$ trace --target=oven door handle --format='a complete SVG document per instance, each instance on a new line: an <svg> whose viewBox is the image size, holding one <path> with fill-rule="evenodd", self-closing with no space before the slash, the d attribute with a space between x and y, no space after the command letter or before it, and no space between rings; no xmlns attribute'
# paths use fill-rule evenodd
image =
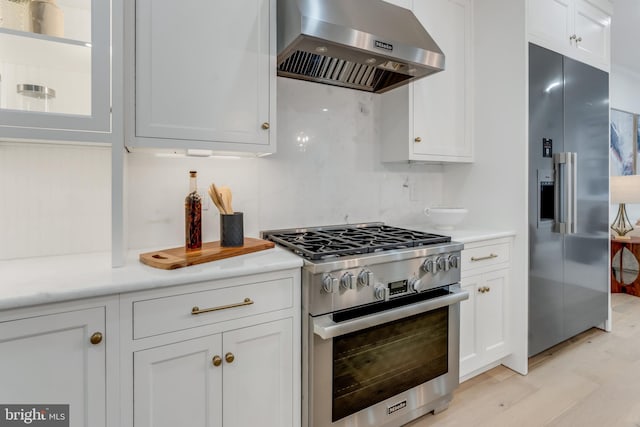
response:
<svg viewBox="0 0 640 427"><path fill-rule="evenodd" d="M453 291L448 295L401 307L400 307L338 323L333 321L330 314L317 317L313 319L313 328L316 335L325 340L397 320L458 303L469 298L468 292L462 289L458 289Z"/></svg>

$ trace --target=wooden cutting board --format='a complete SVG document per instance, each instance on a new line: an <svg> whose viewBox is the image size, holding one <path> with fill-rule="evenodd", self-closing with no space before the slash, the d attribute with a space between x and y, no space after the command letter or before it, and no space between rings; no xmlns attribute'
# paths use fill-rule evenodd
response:
<svg viewBox="0 0 640 427"><path fill-rule="evenodd" d="M153 267L168 270L209 262L268 249L272 248L276 245L272 242L254 238L244 238L244 245L239 247L220 247L220 241L203 243L201 250L186 251L185 247L180 247L144 253L140 254L139 258L142 263Z"/></svg>

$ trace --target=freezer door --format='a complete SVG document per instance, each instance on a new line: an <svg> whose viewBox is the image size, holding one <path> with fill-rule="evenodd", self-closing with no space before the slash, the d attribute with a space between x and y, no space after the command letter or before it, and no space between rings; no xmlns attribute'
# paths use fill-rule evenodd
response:
<svg viewBox="0 0 640 427"><path fill-rule="evenodd" d="M564 295L563 288L564 265L563 260L563 236L555 231L554 210L562 210L555 199L563 199L563 193L556 195L556 187L560 177L554 177L553 155L564 151L563 92L563 60L561 55L535 45L530 45L529 52L529 240L529 355L537 354L562 340Z"/></svg>
<svg viewBox="0 0 640 427"><path fill-rule="evenodd" d="M564 334L567 338L606 321L608 310L608 249L609 245L608 216L609 113L608 74L600 70L568 58L564 58L564 150L577 153L574 178L575 222L573 232L565 236L564 253Z"/></svg>

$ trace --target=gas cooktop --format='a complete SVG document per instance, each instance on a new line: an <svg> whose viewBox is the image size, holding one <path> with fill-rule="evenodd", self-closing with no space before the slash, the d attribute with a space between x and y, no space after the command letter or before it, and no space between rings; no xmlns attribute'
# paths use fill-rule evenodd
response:
<svg viewBox="0 0 640 427"><path fill-rule="evenodd" d="M373 253L398 249L403 249L450 242L451 237L389 226L377 222L351 225L341 225L295 229L263 231L262 237L286 247L308 260L322 260L354 255Z"/></svg>

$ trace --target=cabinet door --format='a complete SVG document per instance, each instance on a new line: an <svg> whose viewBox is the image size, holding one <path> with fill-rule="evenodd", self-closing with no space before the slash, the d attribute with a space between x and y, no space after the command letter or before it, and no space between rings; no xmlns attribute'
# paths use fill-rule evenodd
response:
<svg viewBox="0 0 640 427"><path fill-rule="evenodd" d="M5 1L0 11L0 105L0 137L55 140L110 141L111 127L111 38L110 1L77 0L36 4L26 1ZM39 12L43 15L41 19L36 19ZM32 24L31 13L35 15Z"/></svg>
<svg viewBox="0 0 640 427"><path fill-rule="evenodd" d="M574 0L528 0L528 16L529 32L539 44L541 40L544 46L558 51L563 52L570 47L570 37L573 33L573 4Z"/></svg>
<svg viewBox="0 0 640 427"><path fill-rule="evenodd" d="M221 336L219 334L140 351L134 353L134 427L172 427L179 426L202 427L222 427L222 365L214 366L213 361L214 356L222 357Z"/></svg>
<svg viewBox="0 0 640 427"><path fill-rule="evenodd" d="M0 377L2 381L0 388L0 403L5 404L69 404L70 427L104 427L106 423L105 392L106 381L105 362L105 354L106 338L96 345L90 344L90 337L95 332L105 333L105 309L100 307L90 309L24 319L0 323Z"/></svg>
<svg viewBox="0 0 640 427"><path fill-rule="evenodd" d="M297 424L299 420L294 420L293 391L294 373L291 368L293 364L293 343L292 320L290 318L223 333L223 344L225 356L231 353L234 358L233 362L224 364L223 377L224 388L223 425L229 427L259 426L264 427L290 427Z"/></svg>
<svg viewBox="0 0 640 427"><path fill-rule="evenodd" d="M427 155L436 157L426 160L447 161L472 161L471 111L472 106L471 95L471 84L472 64L471 56L472 6L470 0L432 0L430 1L414 1L413 6L414 13L445 54L445 70L413 83L413 126L412 153L416 155Z"/></svg>
<svg viewBox="0 0 640 427"><path fill-rule="evenodd" d="M464 278L461 281L461 287L469 293L469 298L460 303L460 376L464 376L478 367L479 348L478 339L478 327L480 326L476 320L476 295L481 279L481 275Z"/></svg>
<svg viewBox="0 0 640 427"><path fill-rule="evenodd" d="M148 139L132 144L174 148L187 148L234 149L238 151L257 150L256 146L268 147L274 96L272 84L275 80L275 34L270 22L275 20L275 0L202 1L198 0L166 1L136 0L135 105L135 136Z"/></svg>
<svg viewBox="0 0 640 427"><path fill-rule="evenodd" d="M505 355L507 338L507 332L506 311L505 306L508 274L507 270L499 270L483 274L483 279L480 288L484 288L484 292L477 292L476 299L476 317L477 321L480 326L478 332L483 359L488 363L493 361Z"/></svg>
<svg viewBox="0 0 640 427"><path fill-rule="evenodd" d="M606 66L610 63L610 29L611 17L604 11L597 7L596 3L586 0L576 0L575 27L575 34L581 39L576 44L580 56L579 59L589 63L600 63Z"/></svg>

